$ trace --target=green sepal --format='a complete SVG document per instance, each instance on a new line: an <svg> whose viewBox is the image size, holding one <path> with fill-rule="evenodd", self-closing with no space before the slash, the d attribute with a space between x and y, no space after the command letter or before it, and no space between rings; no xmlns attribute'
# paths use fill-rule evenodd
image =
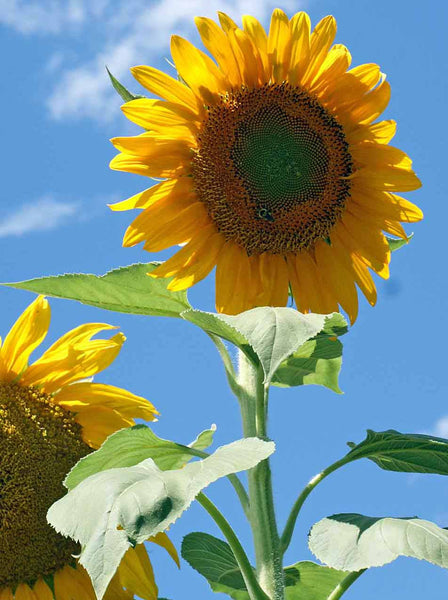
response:
<svg viewBox="0 0 448 600"><path fill-rule="evenodd" d="M390 250L393 252L400 249L401 248L409 243L414 236L413 232L406 239L398 238L394 238L386 235L385 237L389 245Z"/></svg>
<svg viewBox="0 0 448 600"><path fill-rule="evenodd" d="M68 274L45 277L18 282L2 284L9 287L25 290L53 297L75 300L85 304L116 312L144 315L178 317L184 311L191 308L185 291L175 292L166 289L171 278L155 278L147 276L161 263L157 262L141 263L115 269L101 276L90 274Z"/></svg>
<svg viewBox="0 0 448 600"><path fill-rule="evenodd" d="M394 430L379 432L367 430L367 436L365 440L358 444L351 442L347 443L351 449L346 458L350 461L362 458L367 458L371 460L384 470L400 472L425 473L434 473L448 476L448 440L424 434L403 434Z"/></svg>
<svg viewBox="0 0 448 600"><path fill-rule="evenodd" d="M114 77L106 65L106 69L112 84L117 93L120 95L124 102L128 102L140 98L146 97L141 95L136 95L132 93L122 84Z"/></svg>

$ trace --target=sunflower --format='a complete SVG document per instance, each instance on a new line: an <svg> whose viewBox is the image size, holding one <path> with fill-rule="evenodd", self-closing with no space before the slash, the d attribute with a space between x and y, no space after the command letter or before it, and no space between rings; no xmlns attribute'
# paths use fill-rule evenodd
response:
<svg viewBox="0 0 448 600"><path fill-rule="evenodd" d="M106 367L116 358L125 339L120 332L107 339L90 339L97 333L114 329L111 325L95 323L85 324L70 331L48 348L38 360L28 366L29 356L46 336L50 321L50 308L47 300L40 295L20 316L0 346L0 600L95 600L95 595L87 573L73 556L80 553L77 544L61 536L46 522L47 509L64 494L63 479L77 461L97 447L114 431L134 424L135 417L153 421L158 413L148 401L125 390L87 380ZM144 546L140 545L128 551L107 591L106 600L131 600L135 594L146 600L157 600L157 590L150 562ZM176 561L176 552L168 538L163 534L151 540L166 548Z"/></svg>
<svg viewBox="0 0 448 600"><path fill-rule="evenodd" d="M144 209L125 232L124 247L143 242L146 251L156 252L181 243L182 249L152 272L151 277L173 277L168 288L182 291L205 277L216 266L216 310L232 315L259 305L285 306L291 291L299 311L326 313L343 309L354 322L358 310L357 285L372 306L376 301L376 288L370 271L388 279L390 251L384 232L407 240L402 224L422 219L421 209L395 193L417 189L421 185L405 153L389 144L396 130L395 120L377 120L389 102L390 87L377 64L365 64L350 69L352 55L344 45L333 44L337 24L331 15L321 20L311 32L309 15L300 11L290 19L278 8L273 12L268 34L254 17L244 15L241 29L227 15L219 13L220 26L211 19L199 17L195 20L204 46L215 60L181 37L172 36L171 50L179 81L147 65L130 69L139 83L161 99L138 98L121 107L128 118L148 131L137 136L113 138L112 143L121 152L111 161L111 168L164 180L144 191L111 207L115 210Z"/></svg>

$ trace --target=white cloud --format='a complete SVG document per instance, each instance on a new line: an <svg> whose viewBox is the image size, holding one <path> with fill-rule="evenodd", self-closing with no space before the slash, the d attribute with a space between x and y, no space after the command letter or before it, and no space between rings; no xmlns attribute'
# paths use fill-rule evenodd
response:
<svg viewBox="0 0 448 600"><path fill-rule="evenodd" d="M48 231L57 227L70 219L77 212L77 204L57 201L50 197L44 197L32 203L22 205L19 209L2 219L0 219L0 238L12 236L20 236L32 232Z"/></svg>
<svg viewBox="0 0 448 600"><path fill-rule="evenodd" d="M78 118L92 118L98 121L107 121L118 116L117 102L105 71L106 64L114 74L127 85L132 85L128 67L138 64L154 64L169 56L169 40L174 32L191 38L195 30L193 19L196 15L215 17L218 10L228 13L237 21L245 14L253 14L266 24L272 11L279 4L274 0L152 0L4 0L0 0L0 22L25 34L44 34L61 35L74 30L78 34L69 40L78 44L78 57L86 44L94 54L88 61L75 64L67 60L61 64L61 52L49 58L47 71L56 82L50 93L46 104L53 119ZM309 0L283 0L281 4L284 10L293 13L305 7ZM133 89L140 89L135 83Z"/></svg>
<svg viewBox="0 0 448 600"><path fill-rule="evenodd" d="M433 428L432 427L431 435L438 436L436 437L448 438L448 415L446 415L438 419L435 424Z"/></svg>

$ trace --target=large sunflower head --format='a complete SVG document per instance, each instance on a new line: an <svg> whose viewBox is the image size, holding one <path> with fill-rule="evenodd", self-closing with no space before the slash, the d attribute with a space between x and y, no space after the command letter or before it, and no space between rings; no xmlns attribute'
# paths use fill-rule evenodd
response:
<svg viewBox="0 0 448 600"><path fill-rule="evenodd" d="M28 365L30 354L45 339L50 321L50 307L45 297L38 297L18 319L0 346L0 600L95 600L95 595L87 574L73 556L80 553L76 543L59 535L46 521L46 514L50 506L66 493L63 484L65 476L78 460L96 448L114 431L134 424L134 417L152 421L158 413L148 401L125 390L108 385L86 381L111 363L118 354L125 338L120 332L107 339L91 339L96 334L114 329L111 325L95 323L85 324L67 333L46 350L34 364ZM146 600L157 600L157 588L144 545L128 550L106 594L106 600L131 600L135 594ZM162 535L153 541L163 546L176 558L175 550L166 536Z"/></svg>
<svg viewBox="0 0 448 600"><path fill-rule="evenodd" d="M171 49L179 81L151 67L139 66L131 70L138 81L161 100L140 98L124 104L123 111L130 120L148 130L139 136L114 138L112 142L120 152L111 162L111 168L165 180L114 206L113 210L143 209L125 233L125 247L144 242L144 250L155 252L179 243L184 246L171 258L150 274L155 277L174 277L168 286L175 291L188 288L206 276L216 266L216 310L232 314L260 305L284 306L291 290L298 310L328 313L343 308L354 322L358 311L357 285L372 305L376 303L376 290L371 271L386 279L389 274L390 248L383 232L406 239L401 223L421 220L421 210L397 194L421 187L406 153L389 145L397 126L393 120L377 120L388 104L391 88L376 63L351 68L351 54L343 44L333 44L337 28L334 18L328 15L311 31L309 15L301 11L290 19L279 9L273 12L268 34L254 17L244 16L241 29L226 14L219 14L220 25L205 17L195 19L202 41L214 60L183 38L173 35Z"/></svg>

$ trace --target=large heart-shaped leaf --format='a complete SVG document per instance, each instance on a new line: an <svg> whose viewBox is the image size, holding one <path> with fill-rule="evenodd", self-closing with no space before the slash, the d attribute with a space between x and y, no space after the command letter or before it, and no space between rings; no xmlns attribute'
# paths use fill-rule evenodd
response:
<svg viewBox="0 0 448 600"><path fill-rule="evenodd" d="M181 469L165 471L160 470L152 459L148 459L135 466L110 469L88 477L52 506L48 512L48 520L57 531L78 541L82 548L80 560L89 573L97 596L101 600L126 550L133 544L142 543L150 537L165 530L181 516L201 490L219 478L244 470L252 468L272 454L275 447L273 443L254 438L247 438L220 448L208 458L187 464Z"/></svg>
<svg viewBox="0 0 448 600"><path fill-rule="evenodd" d="M202 451L212 443L215 426L201 433L198 437L190 446L186 446L160 438L146 425L137 425L133 427L121 430L109 436L99 449L80 460L69 473L64 483L68 489L72 489L86 478L96 473L113 468L134 466L151 457L159 469L164 470L179 469L197 455L197 451Z"/></svg>
<svg viewBox="0 0 448 600"><path fill-rule="evenodd" d="M433 473L448 475L448 440L427 435L419 434L403 434L394 430L379 432L368 430L366 439L359 444L348 443L352 449L347 456L350 461L362 458L368 458L374 462L383 469L391 471L423 473Z"/></svg>
<svg viewBox="0 0 448 600"><path fill-rule="evenodd" d="M247 352L249 347L261 363L265 376L265 383L269 385L279 365L311 338L315 336L323 329L326 316L314 314L301 314L296 310L284 307L258 307L234 316L210 313L194 310L186 311L181 314L183 318L204 329L207 333L217 335Z"/></svg>
<svg viewBox="0 0 448 600"><path fill-rule="evenodd" d="M309 538L310 549L317 558L329 566L344 571L357 571L367 568L381 566L394 560L400 556L414 557L448 569L448 531L431 522L416 518L382 518L368 517L358 514L337 514L319 521L312 527Z"/></svg>
<svg viewBox="0 0 448 600"><path fill-rule="evenodd" d="M118 312L145 315L179 317L180 313L190 308L185 291L174 292L167 289L170 279L149 277L146 275L156 268L160 263L135 264L127 267L118 268L101 276L89 274L68 274L57 276L44 277L21 282L4 284L10 287L26 290L53 297L76 300L84 304L90 305L104 309Z"/></svg>

